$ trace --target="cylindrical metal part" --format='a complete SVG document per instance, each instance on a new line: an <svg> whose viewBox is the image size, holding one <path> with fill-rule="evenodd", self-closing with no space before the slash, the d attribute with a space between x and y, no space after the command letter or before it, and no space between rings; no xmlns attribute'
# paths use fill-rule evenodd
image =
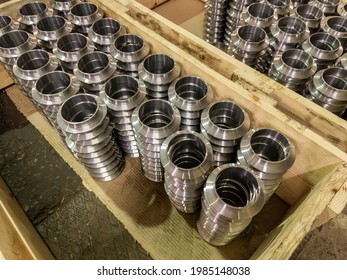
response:
<svg viewBox="0 0 347 280"><path fill-rule="evenodd" d="M266 3L271 6L274 10L274 11L278 18L289 16L290 10L290 0L265 0L265 4Z"/></svg>
<svg viewBox="0 0 347 280"><path fill-rule="evenodd" d="M347 3L341 3L338 5L337 12L340 16L345 16L346 18L347 14Z"/></svg>
<svg viewBox="0 0 347 280"><path fill-rule="evenodd" d="M52 10L48 8L46 4L42 2L38 2L34 1L36 2L31 2L24 5L20 8L17 15L17 19L19 23L20 23L19 28L31 33L33 32L33 28L38 22L40 20L43 18L52 14Z"/></svg>
<svg viewBox="0 0 347 280"><path fill-rule="evenodd" d="M325 16L331 16L336 14L338 5L340 4L340 0L312 0L308 3L314 6L316 6L322 10Z"/></svg>
<svg viewBox="0 0 347 280"><path fill-rule="evenodd" d="M320 23L324 15L322 11L319 7L313 5L307 4L303 4L305 5L300 5L295 8L294 11L294 15L301 19L305 22L306 26L310 31L311 35L312 34L316 32L320 29Z"/></svg>
<svg viewBox="0 0 347 280"><path fill-rule="evenodd" d="M325 17L321 22L321 27L323 31L339 39L344 50L345 52L347 49L347 17L339 16L331 16L329 17Z"/></svg>
<svg viewBox="0 0 347 280"><path fill-rule="evenodd" d="M51 6L53 10L53 14L61 16L67 19L68 12L70 11L73 6L80 2L84 2L80 0L51 0L50 2L50 6Z"/></svg>
<svg viewBox="0 0 347 280"><path fill-rule="evenodd" d="M0 36L1 36L6 33L13 30L17 30L19 25L17 21L16 23L10 16L4 15L0 15Z"/></svg>
<svg viewBox="0 0 347 280"><path fill-rule="evenodd" d="M336 61L335 66L347 69L347 52L345 53Z"/></svg>

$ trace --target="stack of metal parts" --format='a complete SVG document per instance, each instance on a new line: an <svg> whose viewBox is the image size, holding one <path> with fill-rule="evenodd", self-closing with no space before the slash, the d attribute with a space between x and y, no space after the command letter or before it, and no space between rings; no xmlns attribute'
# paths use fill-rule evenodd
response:
<svg viewBox="0 0 347 280"><path fill-rule="evenodd" d="M24 53L37 47L37 41L35 37L31 34L27 33L26 31L20 30L12 30L0 36L0 61L5 67L9 74L13 77L13 67L16 63L17 59Z"/></svg>
<svg viewBox="0 0 347 280"><path fill-rule="evenodd" d="M319 31L320 29L320 23L324 15L322 11L319 7L312 5L308 4L304 4L296 7L293 12L293 16L295 16L299 18L304 21L311 34L312 34Z"/></svg>
<svg viewBox="0 0 347 280"><path fill-rule="evenodd" d="M300 94L304 94L304 90L313 77L317 70L317 66L314 61L311 55L302 50L296 49L291 49L284 52L280 57L276 57L273 62L269 71L268 76L285 86Z"/></svg>
<svg viewBox="0 0 347 280"><path fill-rule="evenodd" d="M264 187L262 182L254 173L251 169L245 166L232 164L226 164L217 168L209 175L204 189L201 203L202 207L199 218L197 222L197 228L200 235L204 240L213 245L218 246L226 245L239 235L250 223L253 217L260 212L265 203Z"/></svg>
<svg viewBox="0 0 347 280"><path fill-rule="evenodd" d="M331 16L329 17L325 17L321 22L321 27L323 31L335 37L340 40L342 46L343 46L345 52L347 49L347 17L343 16Z"/></svg>
<svg viewBox="0 0 347 280"><path fill-rule="evenodd" d="M0 36L2 36L4 34L13 30L17 30L18 28L18 22L15 22L10 16L4 15L0 15Z"/></svg>
<svg viewBox="0 0 347 280"><path fill-rule="evenodd" d="M71 97L64 102L58 111L57 118L58 125L65 135L65 140L67 145L75 156L84 166L95 180L102 181L109 181L119 176L122 172L125 166L125 161L118 145L115 141L112 135L112 126L109 126L109 119L106 117L107 113L107 106L100 97L88 94L78 94Z"/></svg>
<svg viewBox="0 0 347 280"><path fill-rule="evenodd" d="M193 76L187 76L180 78L176 79L170 86L168 94L170 102L179 109L181 117L181 121L180 130L186 130L191 131L200 132L200 122L201 114L203 109L210 104L213 98L213 91L201 78Z"/></svg>
<svg viewBox="0 0 347 280"><path fill-rule="evenodd" d="M341 3L338 5L337 12L340 16L345 16L346 18L347 14L347 3Z"/></svg>
<svg viewBox="0 0 347 280"><path fill-rule="evenodd" d="M35 49L26 52L19 56L13 68L13 74L15 81L26 94L31 98L31 92L34 87L36 82L43 74L56 70L59 66L58 61L56 57L50 53L41 49Z"/></svg>
<svg viewBox="0 0 347 280"><path fill-rule="evenodd" d="M131 117L134 109L144 101L146 96L145 86L143 82L127 75L117 75L109 80L105 85L104 90L101 91L100 95L108 107L108 111L111 117L111 122L114 126L114 131L116 139L120 146L124 155L130 157L139 157L139 152L138 150L134 132L132 128Z"/></svg>
<svg viewBox="0 0 347 280"><path fill-rule="evenodd" d="M131 121L132 123L136 138L137 145L139 150L142 171L145 177L154 182L164 182L164 170L160 158L160 152L161 146L165 139L179 129L180 123L180 115L178 109L176 108L167 101L159 99L153 99L144 102L135 109L132 115Z"/></svg>
<svg viewBox="0 0 347 280"><path fill-rule="evenodd" d="M24 5L19 9L17 19L19 23L19 29L25 30L26 31L30 33L32 33L34 28L36 25L41 19L50 15L52 15L53 11L49 8L48 8L46 4L42 2L31 2Z"/></svg>
<svg viewBox="0 0 347 280"><path fill-rule="evenodd" d="M168 90L172 82L179 76L180 72L180 66L176 63L174 59L169 56L165 54L154 54L146 57L139 65L138 70L139 76L145 84L146 86L147 95L149 99L161 99L168 100Z"/></svg>
<svg viewBox="0 0 347 280"><path fill-rule="evenodd" d="M314 60L314 62L317 66L317 71L327 68L334 64L335 60L341 56L343 52L343 49L339 40L333 36L323 32L319 32L313 34L303 43L301 47L304 51L312 56Z"/></svg>
<svg viewBox="0 0 347 280"><path fill-rule="evenodd" d="M64 18L60 16L52 15L53 16L48 16L40 20L37 24L33 29L33 33L37 39L39 45L44 49L51 52L54 47L55 47L57 42L59 38L68 34L72 31L72 27L71 23L67 22Z"/></svg>
<svg viewBox="0 0 347 280"><path fill-rule="evenodd" d="M340 4L340 0L312 0L308 3L314 6L316 6L322 10L325 16L330 16L336 14L338 5Z"/></svg>
<svg viewBox="0 0 347 280"><path fill-rule="evenodd" d="M82 1L78 0L51 0L50 3L51 6L53 10L53 14L61 16L67 19L68 13L71 9L73 6Z"/></svg>
<svg viewBox="0 0 347 280"><path fill-rule="evenodd" d="M241 139L250 128L250 120L248 115L239 105L227 100L219 101L211 104L203 110L201 118L201 132L210 142L213 148L215 165L219 166L226 163L236 162L237 156L237 152L239 145Z"/></svg>
<svg viewBox="0 0 347 280"><path fill-rule="evenodd" d="M118 37L126 32L125 28L119 24L119 22L111 18L103 18L95 21L89 30L88 35L89 37L94 43L95 48L100 51L107 53L110 53L111 49L111 46L117 37Z"/></svg>
<svg viewBox="0 0 347 280"><path fill-rule="evenodd" d="M62 71L54 71L43 75L38 79L32 91L32 99L35 105L41 110L52 125L58 132L63 138L64 136L63 132L60 129L56 120L58 111L60 107L67 99L76 94L79 93L80 85L77 79L73 76Z"/></svg>
<svg viewBox="0 0 347 280"><path fill-rule="evenodd" d="M265 200L268 201L279 185L283 176L294 163L295 159L295 146L289 141L285 135L273 129L266 128L256 129L258 130L253 129L246 133L242 139L238 153L238 161L243 165L249 166L257 177L258 177L263 181L265 192Z"/></svg>
<svg viewBox="0 0 347 280"><path fill-rule="evenodd" d="M111 46L110 54L116 59L117 63L117 73L130 75L136 78L139 76L138 71L139 66L145 57L147 57L150 52L149 46L140 36L132 34L126 34L118 37Z"/></svg>
<svg viewBox="0 0 347 280"><path fill-rule="evenodd" d="M94 46L90 39L83 35L78 33L71 33L60 38L57 42L56 46L53 50L53 54L54 53L58 59L60 64L65 72L73 74L73 70L77 68L79 58L88 53L94 52Z"/></svg>
<svg viewBox="0 0 347 280"><path fill-rule="evenodd" d="M336 61L335 66L347 69L347 52L345 53Z"/></svg>
<svg viewBox="0 0 347 280"><path fill-rule="evenodd" d="M265 3L269 4L274 10L275 14L276 14L278 19L289 16L291 7L291 1L289 0L265 0Z"/></svg>
<svg viewBox="0 0 347 280"><path fill-rule="evenodd" d="M230 36L230 44L228 48L227 53L238 60L256 69L260 72L265 73L266 69L262 69L264 64L263 61L267 59L267 50L269 45L269 41L266 32L262 28L254 26L249 25L245 25L236 29Z"/></svg>
<svg viewBox="0 0 347 280"><path fill-rule="evenodd" d="M210 143L199 133L183 130L170 135L163 143L161 147L161 162L165 170L165 180L164 184L167 195L174 206L179 210L186 213L193 213L197 211L201 208L201 197L204 185L207 178L213 168L213 152Z"/></svg>
<svg viewBox="0 0 347 280"><path fill-rule="evenodd" d="M73 32L81 33L85 35L87 35L90 28L94 22L104 17L104 11L95 4L90 2L83 2L77 4L72 7L67 16L67 17L71 22L74 26Z"/></svg>
<svg viewBox="0 0 347 280"><path fill-rule="evenodd" d="M99 51L93 51L95 52L88 53L79 58L76 69L74 69L74 75L77 77L81 84L81 87L85 89L87 92L98 95L103 88L108 79L110 79L114 73L116 69L116 63L114 59L109 55Z"/></svg>
<svg viewBox="0 0 347 280"><path fill-rule="evenodd" d="M204 26L204 40L212 44L217 44L223 42L226 24L226 20L227 10L229 6L229 0L207 0L205 7L206 13L205 11Z"/></svg>
<svg viewBox="0 0 347 280"><path fill-rule="evenodd" d="M327 69L322 70L316 73L312 81L307 89L307 97L314 102L319 105L323 107L329 111L334 113L338 115L342 115L344 111L347 107L347 69L332 67Z"/></svg>

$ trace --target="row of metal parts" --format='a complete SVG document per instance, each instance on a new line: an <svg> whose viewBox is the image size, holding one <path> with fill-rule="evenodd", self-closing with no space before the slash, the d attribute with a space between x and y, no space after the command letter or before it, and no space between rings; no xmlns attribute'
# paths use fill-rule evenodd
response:
<svg viewBox="0 0 347 280"><path fill-rule="evenodd" d="M123 155L130 157L140 157L142 171L145 177L156 182L164 182L165 189L172 203L178 210L188 213L200 211L197 227L202 237L208 242L215 245L225 245L237 236L250 222L253 216L257 214L275 191L287 170L293 165L295 158L295 147L280 131L267 128L254 130L250 128L251 121L246 111L236 104L228 100L213 102L213 91L200 77L190 76L179 77L180 67L172 58L164 54L150 54L150 48L139 36L132 34L119 34L117 30L126 29L113 19L99 19L83 30L89 34L89 38L80 33L59 32L61 18L68 25L68 21L59 16L49 15L31 26L34 33L38 37L38 27L57 36L45 41L21 29L9 17L1 16L0 59L15 81L48 119L73 153L96 180L109 181L120 175L126 165ZM93 44L91 32L99 23L98 35L110 38L111 44ZM101 14L100 9L91 3L78 3L78 11L97 11ZM39 11L43 4L35 2L22 6L21 11ZM67 17L72 11L66 11Z"/></svg>
<svg viewBox="0 0 347 280"><path fill-rule="evenodd" d="M343 116L347 105L347 18L347 4L337 0L261 0L208 0L206 4L206 10L204 26L204 37L206 41L222 49L230 55L289 88L339 116Z"/></svg>

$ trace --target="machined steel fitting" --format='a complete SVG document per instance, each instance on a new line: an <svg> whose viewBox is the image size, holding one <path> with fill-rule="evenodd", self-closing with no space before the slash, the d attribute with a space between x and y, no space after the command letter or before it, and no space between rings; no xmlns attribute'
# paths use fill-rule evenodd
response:
<svg viewBox="0 0 347 280"><path fill-rule="evenodd" d="M33 29L36 24L43 18L47 16L52 15L53 11L49 8L48 8L46 4L42 2L31 2L24 5L20 8L18 12L17 19L19 23L19 28L31 33L33 32Z"/></svg>
<svg viewBox="0 0 347 280"><path fill-rule="evenodd" d="M347 69L335 67L331 67L317 72L312 81L308 87L307 98L331 112L332 112L338 115L341 115L347 107Z"/></svg>
<svg viewBox="0 0 347 280"><path fill-rule="evenodd" d="M200 120L201 114L203 109L211 103L213 98L213 92L209 85L204 82L201 78L193 76L186 76L181 78L177 78L170 86L168 93L169 101L175 106L179 109L181 117L181 124L180 129L184 130L200 132Z"/></svg>
<svg viewBox="0 0 347 280"><path fill-rule="evenodd" d="M109 54L111 50L111 46L117 37L118 37L126 32L125 28L117 21L111 18L103 18L94 22L90 29L89 28L88 34L89 38L93 41L96 49L102 51Z"/></svg>
<svg viewBox="0 0 347 280"><path fill-rule="evenodd" d="M79 33L70 33L70 34L63 36L57 41L56 46L53 50L54 55L55 54L64 70L65 71L71 74L73 73L73 70L77 68L79 58L86 54L94 51L94 47L90 39L83 35Z"/></svg>
<svg viewBox="0 0 347 280"><path fill-rule="evenodd" d="M80 2L82 3L78 3L72 7L67 16L68 19L74 24L74 28L73 32L81 33L85 35L87 35L90 27L91 27L94 22L104 17L104 11L95 4L90 2Z"/></svg>
<svg viewBox="0 0 347 280"><path fill-rule="evenodd" d="M106 117L107 113L107 106L100 97L88 94L77 94L67 99L60 108L57 115L57 123L65 135L65 140L67 145L76 157L80 161L95 180L102 181L109 181L119 176L124 169L125 165L124 159L118 145L115 141L112 135L112 127L109 126L109 119Z"/></svg>
<svg viewBox="0 0 347 280"><path fill-rule="evenodd" d="M0 60L5 66L8 71L12 74L12 69L16 62L19 56L20 56L24 53L37 47L37 41L35 37L31 34L27 33L26 31L20 30L12 30L0 36Z"/></svg>
<svg viewBox="0 0 347 280"><path fill-rule="evenodd" d="M296 49L291 49L282 53L281 57L275 57L268 74L271 78L275 80L281 84L301 94L304 94L302 92L310 81L317 70L317 66L313 59L311 55L302 50Z"/></svg>
<svg viewBox="0 0 347 280"><path fill-rule="evenodd" d="M226 163L231 163L236 161L236 155L240 141L243 136L250 129L250 120L248 115L239 105L227 100L212 103L203 110L201 117L201 132L211 143L214 153L214 159L216 166L219 166Z"/></svg>
<svg viewBox="0 0 347 280"><path fill-rule="evenodd" d="M271 6L274 10L274 11L278 18L289 16L291 7L290 8L291 1L289 0L265 0L265 4L266 3Z"/></svg>
<svg viewBox="0 0 347 280"><path fill-rule="evenodd" d="M39 20L35 27L34 26L33 32L38 41L38 44L46 50L51 51L56 45L58 39L68 34L72 31L72 24L64 19L63 17L56 15L51 15L53 16L48 16Z"/></svg>
<svg viewBox="0 0 347 280"><path fill-rule="evenodd" d="M150 52L150 48L148 44L139 36L134 34L124 34L115 39L114 43L111 46L111 51L110 49L111 54L117 61L117 72L121 74L127 74L132 76L136 78L139 76L138 71L139 65L143 60Z"/></svg>
<svg viewBox="0 0 347 280"><path fill-rule="evenodd" d="M161 146L165 139L173 133L179 130L180 122L180 114L177 108L167 101L159 99L153 99L151 100L145 101L135 109L132 115L131 120L136 139L137 145L139 150L142 170L145 177L154 182L164 182L164 170L160 160L160 152Z"/></svg>
<svg viewBox="0 0 347 280"><path fill-rule="evenodd" d="M347 49L347 17L341 16L331 16L329 17L325 17L321 22L321 27L323 31L339 39L344 50L345 52Z"/></svg>
<svg viewBox="0 0 347 280"><path fill-rule="evenodd" d="M347 14L347 3L341 3L338 5L337 12L340 16L345 16L346 18Z"/></svg>
<svg viewBox="0 0 347 280"><path fill-rule="evenodd" d="M328 67L334 64L335 60L342 55L343 49L339 40L333 36L323 32L319 32L311 35L302 45L302 49L313 57L314 61L317 65L317 71Z"/></svg>
<svg viewBox="0 0 347 280"><path fill-rule="evenodd" d="M114 130L116 139L125 156L132 157L139 157L139 152L138 150L134 132L132 128L131 117L134 110L138 106L145 100L146 95L145 86L143 82L128 75L117 75L106 82L103 90L101 91L100 96L104 101L108 107L108 111L111 116L111 121L114 125Z"/></svg>
<svg viewBox="0 0 347 280"><path fill-rule="evenodd" d="M257 130L253 129L247 132L243 137L240 144L240 149L238 152L238 160L241 164L249 166L253 171L263 182L265 190L265 199L267 202L279 185L283 176L294 163L295 161L295 147L285 135L276 130L268 128L261 128Z"/></svg>
<svg viewBox="0 0 347 280"><path fill-rule="evenodd" d="M325 16L329 16L334 15L336 14L337 8L340 3L340 0L312 0L308 3L310 4L319 7L323 12Z"/></svg>
<svg viewBox="0 0 347 280"><path fill-rule="evenodd" d="M309 0L291 0L291 4L293 8L296 8L301 5L308 4Z"/></svg>
<svg viewBox="0 0 347 280"><path fill-rule="evenodd" d="M344 68L347 69L347 52L345 53L336 61L335 66L338 67Z"/></svg>
<svg viewBox="0 0 347 280"><path fill-rule="evenodd" d="M37 80L43 75L49 72L56 70L59 66L57 58L52 54L44 50L40 49L35 49L26 52L19 56L13 68L13 72L15 80L30 98L31 96L31 92L34 87Z"/></svg>
<svg viewBox="0 0 347 280"><path fill-rule="evenodd" d="M262 182L254 173L251 169L245 166L232 164L226 164L214 169L207 179L203 192L201 203L202 207L199 218L197 222L197 228L200 235L207 242L215 246L222 246L227 244L239 235L250 223L253 217L261 211L265 203L264 187Z"/></svg>
<svg viewBox="0 0 347 280"><path fill-rule="evenodd" d="M308 4L304 4L296 7L293 11L294 16L298 17L299 18L305 22L306 26L310 31L311 35L312 34L316 32L320 29L320 23L324 15L321 9L317 6L312 5Z"/></svg>
<svg viewBox="0 0 347 280"><path fill-rule="evenodd" d="M148 56L140 63L138 68L139 76L144 82L147 90L147 94L149 98L160 99L168 99L168 90L171 83L179 76L180 72L180 66L176 63L174 59L169 56L165 54L154 54Z"/></svg>
<svg viewBox="0 0 347 280"><path fill-rule="evenodd" d="M50 6L51 6L53 10L53 14L61 16L67 19L68 12L70 11L73 6L80 2L84 2L80 0L51 0L50 2Z"/></svg>
<svg viewBox="0 0 347 280"><path fill-rule="evenodd" d="M4 15L0 15L0 36L1 36L6 33L13 30L17 30L19 25L17 21L16 23L10 16Z"/></svg>
<svg viewBox="0 0 347 280"><path fill-rule="evenodd" d="M113 58L109 55L99 51L93 51L95 52L88 53L79 58L76 69L74 69L74 75L78 78L81 83L81 87L90 92L94 93L98 95L103 88L107 80L111 78L114 73L116 69L116 63Z"/></svg>
<svg viewBox="0 0 347 280"><path fill-rule="evenodd" d="M170 200L177 209L186 213L193 213L199 210L201 206L201 196L206 179L212 170L214 165L213 160L213 153L212 148L208 140L199 133L183 130L172 134L161 144L160 159L165 171L165 180L164 184L166 192Z"/></svg>
<svg viewBox="0 0 347 280"><path fill-rule="evenodd" d="M204 40L209 43L213 44L223 42L225 26L226 26L226 20L227 10L229 6L229 0L208 0L205 6L204 29Z"/></svg>

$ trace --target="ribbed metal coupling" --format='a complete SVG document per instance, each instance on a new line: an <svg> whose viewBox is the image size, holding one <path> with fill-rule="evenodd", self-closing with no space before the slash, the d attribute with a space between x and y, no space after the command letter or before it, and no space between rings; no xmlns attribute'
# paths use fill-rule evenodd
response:
<svg viewBox="0 0 347 280"><path fill-rule="evenodd" d="M347 17L341 16L331 16L329 17L325 17L321 22L321 27L323 31L339 39L344 50L345 52L347 49Z"/></svg>
<svg viewBox="0 0 347 280"><path fill-rule="evenodd" d="M125 34L118 37L111 46L111 51L110 49L111 54L117 61L117 72L120 74L125 74L130 75L136 78L140 77L139 76L138 71L139 65L143 60L150 52L150 48L148 44L139 36L134 34Z"/></svg>
<svg viewBox="0 0 347 280"><path fill-rule="evenodd" d="M204 29L204 33L203 37L206 42L213 44L223 42L226 23L227 10L229 7L229 0L208 0L205 6Z"/></svg>
<svg viewBox="0 0 347 280"><path fill-rule="evenodd" d="M6 33L13 30L17 30L19 25L18 22L14 21L10 16L4 15L0 15L0 36L1 36Z"/></svg>
<svg viewBox="0 0 347 280"><path fill-rule="evenodd" d="M95 180L102 181L109 181L119 176L125 168L125 162L122 153L112 134L113 127L109 125L109 119L106 117L107 113L107 106L100 97L88 94L78 94L71 97L64 102L60 108L57 115L57 121L60 128L65 134L65 140L67 145L78 160L82 163L89 173Z"/></svg>
<svg viewBox="0 0 347 280"><path fill-rule="evenodd" d="M78 80L73 76L67 73L60 71L54 71L43 75L38 79L33 89L31 94L33 102L44 114L50 122L54 128L58 131L61 136L64 136L58 125L56 120L59 108L67 99L76 94L79 93L80 88L80 84Z"/></svg>
<svg viewBox="0 0 347 280"><path fill-rule="evenodd" d="M243 165L249 166L257 177L258 177L263 181L265 192L265 201L267 202L276 190L280 183L283 176L294 163L295 161L295 147L285 135L276 130L268 128L261 128L259 129L253 129L246 133L242 139L238 153L238 161Z"/></svg>
<svg viewBox="0 0 347 280"><path fill-rule="evenodd" d="M140 155L141 165L142 171L145 177L154 182L164 182L164 170L160 158L160 149L162 144L167 137L179 130L180 122L180 115L178 109L176 108L167 101L159 99L153 99L144 102L135 109L132 115L131 119L136 138L136 140Z"/></svg>
<svg viewBox="0 0 347 280"><path fill-rule="evenodd" d="M201 132L211 143L214 153L214 159L216 166L219 166L226 163L236 162L237 152L239 145L241 139L250 128L250 120L247 112L245 112L239 105L227 100L215 102L211 104L203 110L201 118Z"/></svg>
<svg viewBox="0 0 347 280"><path fill-rule="evenodd" d="M64 70L65 71L71 74L73 73L73 70L77 68L78 61L80 57L86 54L94 51L94 46L90 39L83 35L78 33L71 33L60 38L57 42L56 46L53 50L54 55L55 54Z"/></svg>
<svg viewBox="0 0 347 280"><path fill-rule="evenodd" d="M345 16L346 18L347 14L347 3L341 3L338 5L337 12L340 16Z"/></svg>
<svg viewBox="0 0 347 280"><path fill-rule="evenodd" d="M327 68L333 64L337 58L341 56L343 52L343 49L339 40L333 36L322 32L318 32L320 33L315 33L310 36L302 45L302 49L313 57L314 61L317 65L317 71L322 69Z"/></svg>
<svg viewBox="0 0 347 280"><path fill-rule="evenodd" d="M229 164L225 164L215 169L209 176L203 191L202 204L202 208L197 223L197 228L200 235L207 242L215 246L222 246L227 244L235 238L250 224L253 217L260 212L263 207L265 202L264 187L262 182L254 173L250 168L241 165Z"/></svg>
<svg viewBox="0 0 347 280"><path fill-rule="evenodd" d="M336 67L339 67L347 69L347 52L345 53L338 59L337 60L335 64Z"/></svg>
<svg viewBox="0 0 347 280"><path fill-rule="evenodd" d="M228 54L240 61L260 71L261 72L265 72L265 70L262 70L262 63L265 58L269 44L269 40L267 35L265 31L261 28L255 26L245 25L238 28L231 34L230 39L230 44L228 48Z"/></svg>
<svg viewBox="0 0 347 280"><path fill-rule="evenodd" d="M74 69L74 74L78 79L81 83L81 87L87 91L94 94L99 95L100 90L102 90L105 84L111 77L114 73L116 69L116 63L113 58L109 55L99 51L94 51L96 52L88 53L79 58L76 69Z"/></svg>
<svg viewBox="0 0 347 280"><path fill-rule="evenodd" d="M61 16L67 19L68 12L70 11L73 6L80 2L84 2L81 0L51 0L50 2L50 6L51 6L53 10L53 14Z"/></svg>
<svg viewBox="0 0 347 280"><path fill-rule="evenodd" d="M34 26L43 18L47 16L52 15L53 11L49 8L48 8L46 4L42 2L38 2L34 1L36 2L31 2L23 5L19 10L17 14L17 19L19 23L19 28L26 31L32 34Z"/></svg>
<svg viewBox="0 0 347 280"><path fill-rule="evenodd" d="M145 82L147 94L149 99L163 99L168 100L168 90L172 82L179 76L180 72L180 66L176 63L174 59L169 56L165 54L153 54L146 57L139 65L138 69L139 77Z"/></svg>
<svg viewBox="0 0 347 280"><path fill-rule="evenodd" d="M117 141L125 156L132 157L139 157L139 152L137 146L134 132L132 128L131 116L136 107L140 105L145 99L146 95L145 86L143 82L128 75L117 75L106 82L104 89L101 91L100 95L106 104L108 108L109 115L111 116L111 122L114 126L114 131Z"/></svg>
<svg viewBox="0 0 347 280"><path fill-rule="evenodd" d="M37 47L37 42L36 37L22 30L12 30L0 36L0 61L4 65L11 75L12 75L13 66L16 62L19 56L20 56L24 53Z"/></svg>
<svg viewBox="0 0 347 280"><path fill-rule="evenodd" d="M340 68L336 67L331 67L317 72L307 89L307 98L331 112L341 116L347 107L347 69Z"/></svg>
<svg viewBox="0 0 347 280"><path fill-rule="evenodd" d="M291 7L291 1L289 0L265 0L265 3L269 4L274 10L275 13L279 19L285 17L289 16Z"/></svg>
<svg viewBox="0 0 347 280"><path fill-rule="evenodd" d="M336 14L338 5L340 4L340 0L312 0L308 3L310 4L320 8L323 12L325 16L331 16Z"/></svg>
<svg viewBox="0 0 347 280"><path fill-rule="evenodd" d="M51 52L54 47L56 47L56 42L57 44L58 39L68 34L72 31L72 24L64 19L63 17L55 15L51 15L53 16L48 16L40 20L34 28L33 32L37 39L40 46L44 49Z"/></svg>
<svg viewBox="0 0 347 280"><path fill-rule="evenodd" d="M183 130L172 134L164 141L161 147L160 158L165 171L165 180L164 184L166 192L171 202L178 210L187 213L193 213L198 211L201 207L201 196L205 182L208 176L213 169L213 152L210 143L199 133Z"/></svg>
<svg viewBox="0 0 347 280"><path fill-rule="evenodd" d="M324 15L321 9L317 6L316 6L309 4L304 4L296 7L293 11L293 15L299 18L304 21L311 34L315 33L315 32L319 31L321 21Z"/></svg>
<svg viewBox="0 0 347 280"><path fill-rule="evenodd" d="M109 54L111 50L111 46L117 37L118 37L126 32L126 29L117 21L111 18L103 18L95 21L89 30L88 33L89 38L93 41L96 49L102 51Z"/></svg>
<svg viewBox="0 0 347 280"><path fill-rule="evenodd" d="M296 49L291 49L286 51L279 57L275 58L268 73L269 77L275 80L281 84L289 88L298 93L302 94L307 85L311 80L313 76L317 70L317 66L314 61L311 55L302 50Z"/></svg>
<svg viewBox="0 0 347 280"><path fill-rule="evenodd" d="M71 21L74 26L73 32L82 33L83 35L87 35L90 27L91 27L94 22L104 17L104 11L95 4L90 2L81 2L83 3L78 3L72 7L67 16L67 18Z"/></svg>
<svg viewBox="0 0 347 280"><path fill-rule="evenodd" d="M203 109L211 103L213 98L213 92L209 85L200 78L195 76L187 76L180 78L176 79L171 85L168 92L169 100L173 105L179 109L181 117L181 121L180 130L186 130L191 131L200 132L200 120L201 114Z"/></svg>
<svg viewBox="0 0 347 280"><path fill-rule="evenodd" d="M42 75L55 70L59 67L58 59L52 54L44 50L40 49L34 49L26 52L19 56L13 68L13 72L16 83L24 90L25 94L31 97L31 92L34 87L36 82Z"/></svg>

